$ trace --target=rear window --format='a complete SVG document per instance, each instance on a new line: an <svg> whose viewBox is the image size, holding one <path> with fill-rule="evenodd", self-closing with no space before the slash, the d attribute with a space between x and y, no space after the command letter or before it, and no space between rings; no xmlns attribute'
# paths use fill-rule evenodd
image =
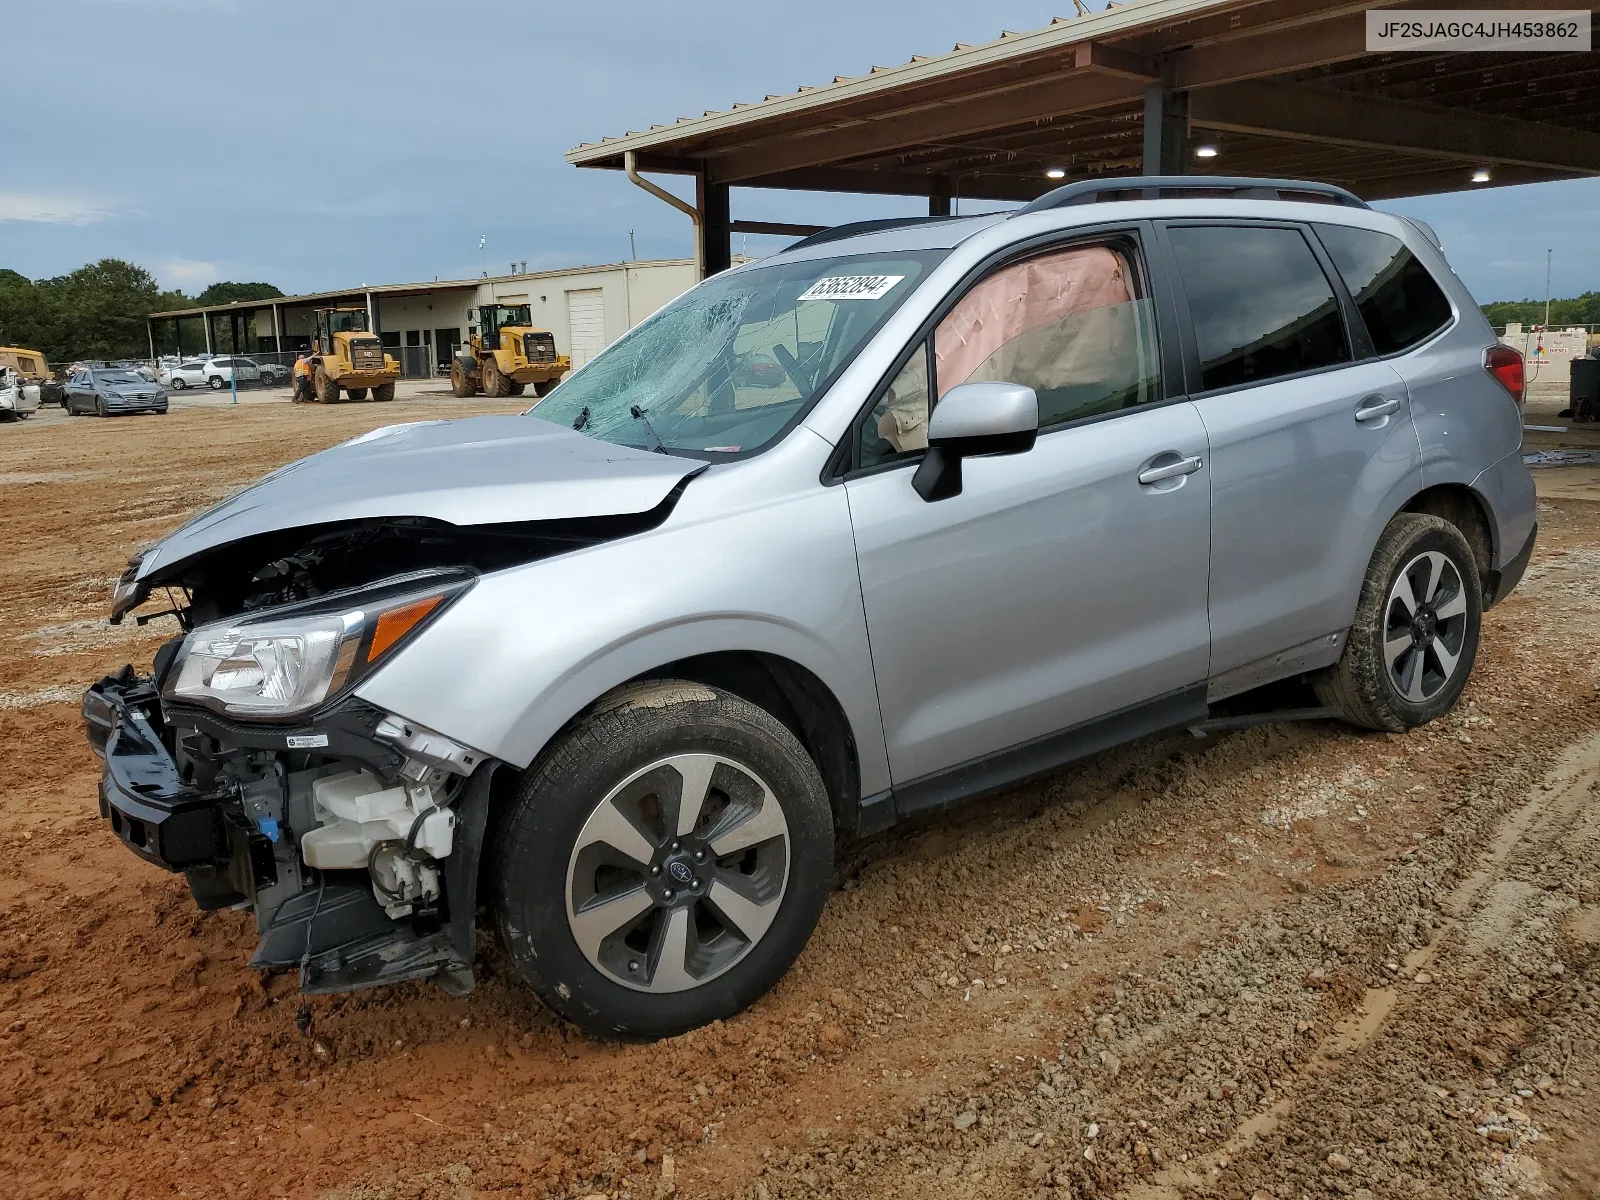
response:
<svg viewBox="0 0 1600 1200"><path fill-rule="evenodd" d="M1201 369L1200 391L1255 383L1347 362L1351 357L1335 293L1309 245L1298 229L1258 227L1183 227L1171 227L1169 234L1178 263L1195 334Z"/></svg>
<svg viewBox="0 0 1600 1200"><path fill-rule="evenodd" d="M1318 224L1315 229L1355 301L1378 355L1388 355L1414 346L1444 327L1452 317L1451 303L1423 265L1398 238L1377 231L1341 226Z"/></svg>

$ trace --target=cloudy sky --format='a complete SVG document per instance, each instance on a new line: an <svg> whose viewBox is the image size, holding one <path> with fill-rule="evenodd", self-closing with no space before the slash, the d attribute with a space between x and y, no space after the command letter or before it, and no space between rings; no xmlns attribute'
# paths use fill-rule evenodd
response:
<svg viewBox="0 0 1600 1200"><path fill-rule="evenodd" d="M611 172L580 171L563 163L561 152L582 142L885 65L1045 24L1072 0L812 0L804 5L747 0L475 5L393 0L0 0L8 37L0 144L0 266L49 277L105 255L127 258L151 269L164 285L195 292L216 279L267 280L290 292L478 274L480 234L491 273L522 259L539 268L625 259L633 228L640 258L689 254L688 221ZM1479 300L1543 296L1546 247L1555 247L1554 292L1561 296L1600 286L1600 239L1594 235L1600 180L1464 193L1387 205L1431 221ZM734 216L813 223L917 211L907 200L736 190ZM783 242L751 236L748 253L768 253Z"/></svg>

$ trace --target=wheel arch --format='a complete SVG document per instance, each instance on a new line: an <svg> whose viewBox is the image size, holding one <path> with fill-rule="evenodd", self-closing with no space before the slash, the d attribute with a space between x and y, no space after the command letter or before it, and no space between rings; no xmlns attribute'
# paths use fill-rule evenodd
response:
<svg viewBox="0 0 1600 1200"><path fill-rule="evenodd" d="M1399 511L1432 515L1448 522L1461 531L1473 553L1481 582L1487 589L1497 552L1496 529L1486 500L1467 485L1459 483L1443 483L1428 487L1411 498Z"/></svg>
<svg viewBox="0 0 1600 1200"><path fill-rule="evenodd" d="M593 697L552 733L528 765L528 771L577 724L622 689L651 680L680 679L727 691L767 711L792 732L820 771L837 827L853 829L861 793L861 776L857 736L845 709L830 687L813 670L782 654L758 650L716 650L667 661L637 672Z"/></svg>

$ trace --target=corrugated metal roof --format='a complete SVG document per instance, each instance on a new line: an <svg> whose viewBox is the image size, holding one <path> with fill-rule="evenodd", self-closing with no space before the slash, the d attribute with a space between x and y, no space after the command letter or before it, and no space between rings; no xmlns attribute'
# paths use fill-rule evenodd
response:
<svg viewBox="0 0 1600 1200"><path fill-rule="evenodd" d="M577 146L564 154L568 163L581 166L631 150L644 151L671 144L688 136L696 137L774 117L787 116L892 89L1113 36L1125 36L1207 12L1247 7L1249 0L1134 0L1125 4L1111 4L1103 11L1070 18L1058 17L1041 29L1019 33L1006 31L991 42L973 45L957 43L951 52L934 56L914 56L906 63L892 67L874 67L863 76L835 76L830 84L800 87L795 93L769 95L760 102L734 104L730 110L708 110L700 117L679 117L673 125L654 125L647 131L634 131Z"/></svg>

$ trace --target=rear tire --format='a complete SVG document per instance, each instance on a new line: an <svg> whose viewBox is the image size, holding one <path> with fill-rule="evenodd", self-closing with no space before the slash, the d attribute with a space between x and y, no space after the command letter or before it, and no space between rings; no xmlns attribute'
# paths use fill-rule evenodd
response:
<svg viewBox="0 0 1600 1200"><path fill-rule="evenodd" d="M376 402L391 402L394 398L396 385L392 381L377 386L372 389L372 399Z"/></svg>
<svg viewBox="0 0 1600 1200"><path fill-rule="evenodd" d="M174 376L170 381L170 385L174 390L179 391L183 390L188 386L182 378Z"/></svg>
<svg viewBox="0 0 1600 1200"><path fill-rule="evenodd" d="M523 395L526 387L524 383L507 380L507 395L514 397Z"/></svg>
<svg viewBox="0 0 1600 1200"><path fill-rule="evenodd" d="M535 395L541 399L551 393L561 380L544 380L539 381L534 384Z"/></svg>
<svg viewBox="0 0 1600 1200"><path fill-rule="evenodd" d="M368 389L364 388L350 388L347 393L348 397L351 401L362 401L366 400L368 393Z"/></svg>
<svg viewBox="0 0 1600 1200"><path fill-rule="evenodd" d="M499 369L497 363L491 355L486 355L480 361L480 374L484 395L493 398L503 398L509 395L509 381Z"/></svg>
<svg viewBox="0 0 1600 1200"><path fill-rule="evenodd" d="M213 390L221 390L225 386L222 377L220 376L212 376L208 378L208 386Z"/></svg>
<svg viewBox="0 0 1600 1200"><path fill-rule="evenodd" d="M669 1036L736 1014L770 989L799 955L820 916L831 882L834 839L829 802L817 767L791 732L769 713L730 693L671 679L620 688L583 718L528 770L496 831L494 906L499 932L516 974L558 1012L597 1038L652 1039ZM678 819L686 795L696 811Z"/></svg>
<svg viewBox="0 0 1600 1200"><path fill-rule="evenodd" d="M1470 545L1456 527L1432 515L1403 513L1396 516L1382 534L1369 565L1341 660L1312 683L1323 704L1339 708L1343 719L1360 727L1399 733L1446 714L1458 701L1475 661L1482 611L1481 581Z"/></svg>
<svg viewBox="0 0 1600 1200"><path fill-rule="evenodd" d="M468 398L474 396L477 391L476 383L468 374L459 359L452 361L450 374L452 394L458 398Z"/></svg>

